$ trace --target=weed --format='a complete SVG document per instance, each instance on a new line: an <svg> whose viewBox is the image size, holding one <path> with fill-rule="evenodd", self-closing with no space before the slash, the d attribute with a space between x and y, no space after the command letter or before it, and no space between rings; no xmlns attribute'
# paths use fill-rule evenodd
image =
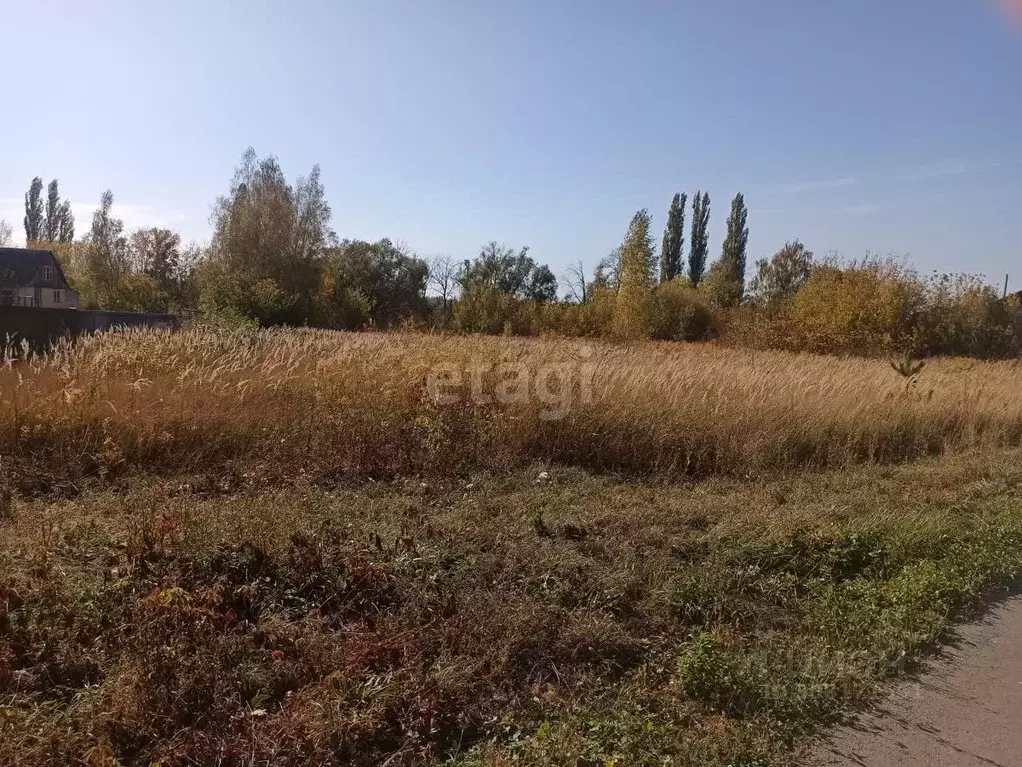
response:
<svg viewBox="0 0 1022 767"><path fill-rule="evenodd" d="M890 361L891 368L905 379L910 379L919 374L925 365L924 361L915 359L907 352L899 357Z"/></svg>

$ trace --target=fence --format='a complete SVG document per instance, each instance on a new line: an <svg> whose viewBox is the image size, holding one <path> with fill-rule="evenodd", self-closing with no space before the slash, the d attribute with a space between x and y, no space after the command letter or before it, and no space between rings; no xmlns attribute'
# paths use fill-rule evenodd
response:
<svg viewBox="0 0 1022 767"><path fill-rule="evenodd" d="M6 346L27 341L33 349L43 348L64 337L70 337L122 327L141 327L175 329L180 325L178 317L170 314L136 313L94 310L37 308L13 306L0 306L0 341Z"/></svg>

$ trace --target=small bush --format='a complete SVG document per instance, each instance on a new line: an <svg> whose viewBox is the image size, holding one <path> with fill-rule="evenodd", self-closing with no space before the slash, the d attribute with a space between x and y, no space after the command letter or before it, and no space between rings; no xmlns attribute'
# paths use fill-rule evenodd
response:
<svg viewBox="0 0 1022 767"><path fill-rule="evenodd" d="M715 322L713 313L704 300L701 294L696 290L683 278L677 278L669 282L658 285L653 294L653 337L660 340L691 341L705 341L712 337Z"/></svg>

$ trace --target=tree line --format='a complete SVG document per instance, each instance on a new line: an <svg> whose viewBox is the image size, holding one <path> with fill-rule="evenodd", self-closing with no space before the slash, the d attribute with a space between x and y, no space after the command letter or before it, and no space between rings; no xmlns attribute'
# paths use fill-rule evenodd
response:
<svg viewBox="0 0 1022 767"><path fill-rule="evenodd" d="M389 240L371 243L339 239L330 227L331 212L317 167L293 184L287 180L275 157L260 158L249 148L236 170L229 192L216 201L212 215L213 235L209 246L182 248L181 235L161 227L141 228L129 233L115 215L113 191L103 192L88 229L77 241L71 202L60 197L58 180L33 179L25 196L24 232L27 244L54 248L87 305L123 309L196 309L239 314L264 324L315 324L388 327L409 320L443 325L457 317L462 324L489 325L500 304L517 301L548 303L558 301L559 282L548 265L535 263L527 247L512 249L491 241L474 259L457 262L446 256L424 259ZM586 302L595 289L617 284L623 274L627 295L641 268L641 281L667 282L683 276L687 194L676 194L670 205L657 278L656 255L643 244L622 245L614 254L630 253L626 264L602 260L589 280L582 264L574 266L565 301ZM746 241L744 197L737 195L717 281L732 284L735 295L742 295ZM693 199L691 246L687 261L689 282L696 288L703 279L707 260L710 195L698 191ZM0 245L11 241L10 226L0 223ZM452 305L461 302L467 306L456 314Z"/></svg>
<svg viewBox="0 0 1022 767"><path fill-rule="evenodd" d="M236 169L229 188L212 206L210 244L183 246L180 234L157 226L129 232L114 214L114 194L104 191L86 232L77 240L70 201L61 199L56 179L45 187L42 178L34 178L25 197L25 231L27 243L53 249L84 306L136 311L190 311L216 322L325 327L345 330L409 328L454 332L534 335L544 333L626 339L713 340L759 346L864 353L910 348L928 353L1006 354L1019 346L1014 309L980 281L957 276L923 281L910 270L876 258L844 265L831 258L818 262L801 241L788 242L772 258L757 260L747 283L748 208L741 192L732 198L720 255L709 261L710 195L677 192L670 201L658 249L654 240L652 216L644 209L634 213L621 244L588 271L582 261L570 265L560 282L548 265L536 262L527 247L513 248L490 241L473 259L459 260L445 254L424 259L399 242L342 239L331 229L331 212L318 166L291 183L274 156L260 157L249 148ZM6 232L0 223L0 245Z"/></svg>

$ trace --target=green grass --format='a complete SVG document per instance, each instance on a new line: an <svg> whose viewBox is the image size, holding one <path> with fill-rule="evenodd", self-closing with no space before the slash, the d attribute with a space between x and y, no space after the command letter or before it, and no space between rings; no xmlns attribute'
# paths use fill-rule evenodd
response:
<svg viewBox="0 0 1022 767"><path fill-rule="evenodd" d="M490 474L444 483L414 479L319 486L295 477L290 485L268 484L257 470L169 479L126 478L84 489L77 497L17 501L10 520L0 521L0 763L199 764L760 765L792 763L819 727L864 701L941 641L950 626L1010 589L1022 567L1022 454L986 452L889 468L869 468L761 482L711 480L693 485L625 482L568 469Z"/></svg>

